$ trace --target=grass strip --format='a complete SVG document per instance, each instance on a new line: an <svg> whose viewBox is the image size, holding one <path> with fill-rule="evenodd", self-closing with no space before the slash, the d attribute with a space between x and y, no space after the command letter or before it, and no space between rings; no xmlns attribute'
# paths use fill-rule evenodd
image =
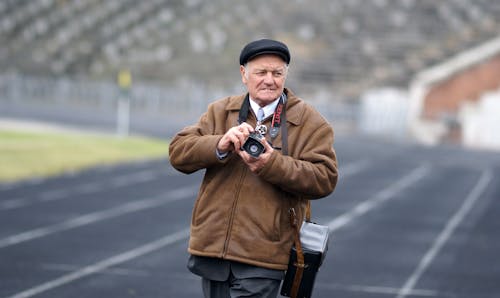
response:
<svg viewBox="0 0 500 298"><path fill-rule="evenodd" d="M112 136L87 134L85 133L37 132L0 129L0 182L9 182L32 177L41 177L52 176L71 171L75 171L99 165L108 165L128 161L143 159L168 157L168 145L166 141L143 137L132 137L120 138Z"/></svg>

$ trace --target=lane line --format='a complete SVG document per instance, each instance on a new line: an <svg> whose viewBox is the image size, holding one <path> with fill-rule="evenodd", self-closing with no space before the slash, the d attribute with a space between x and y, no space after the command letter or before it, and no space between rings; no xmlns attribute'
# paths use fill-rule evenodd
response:
<svg viewBox="0 0 500 298"><path fill-rule="evenodd" d="M412 291L422 275L433 261L453 233L474 206L476 202L482 195L493 178L493 173L489 170L484 170L475 186L466 198L459 209L447 223L445 227L436 239L431 247L423 257L417 267L400 290L396 298L403 298L411 294Z"/></svg>
<svg viewBox="0 0 500 298"><path fill-rule="evenodd" d="M70 283L82 278L105 270L110 267L124 263L153 252L186 239L189 237L189 229L184 229L177 232L143 245L131 250L82 268L77 271L62 276L34 287L5 298L28 298Z"/></svg>
<svg viewBox="0 0 500 298"><path fill-rule="evenodd" d="M371 210L377 207L381 204L394 196L399 192L415 183L426 175L430 171L430 167L428 164L424 164L413 170L408 174L399 180L397 182L382 190L372 197L358 204L349 211L342 214L328 223L329 228L331 233L343 227L348 224L356 218L361 216Z"/></svg>
<svg viewBox="0 0 500 298"><path fill-rule="evenodd" d="M151 181L163 174L163 170L159 175L157 170L144 170L140 172L113 177L108 181L103 182L102 180L91 182L76 186L73 188L62 188L43 191L37 194L38 195L30 200L26 198L18 198L6 200L0 203L0 211L4 210L8 210L31 206L33 204L65 199L74 197L75 194L87 194L96 193L100 191L122 187ZM169 176L180 173L170 169L165 173Z"/></svg>
<svg viewBox="0 0 500 298"><path fill-rule="evenodd" d="M146 170L137 173L127 174L111 178L109 181L103 181L101 180L79 185L73 188L69 188L50 190L42 192L40 194L36 200L42 202L58 200L67 198L71 198L73 194L88 194L98 192L104 190L117 188L145 182L152 180L158 176L153 170Z"/></svg>
<svg viewBox="0 0 500 298"><path fill-rule="evenodd" d="M358 292L372 294L376 294L393 295L398 294L399 288L380 286L353 285L345 285L339 284L323 283L319 282L315 285L319 288L331 290L336 290L352 292ZM435 290L421 289L414 289L410 292L412 296L425 297L447 297L450 295Z"/></svg>
<svg viewBox="0 0 500 298"><path fill-rule="evenodd" d="M52 225L38 228L0 239L0 249L10 246L29 241L56 233L96 223L108 219L113 218L140 211L153 208L172 202L192 196L195 196L198 190L198 185L176 189L151 198L135 201L120 205L116 207L101 211L93 212Z"/></svg>
<svg viewBox="0 0 500 298"><path fill-rule="evenodd" d="M25 206L30 203L27 200L23 198L12 198L14 199L10 199L0 202L0 210L4 210L15 209Z"/></svg>
<svg viewBox="0 0 500 298"><path fill-rule="evenodd" d="M37 186L44 183L49 180L53 180L53 177L33 177L11 182L0 183L0 191L7 191L12 190L18 188L22 188L26 187ZM155 160L147 159L142 160L133 161L128 164L127 171L134 171L141 170L141 168L150 170L151 166L147 166L148 162L163 163L163 159L153 159ZM112 175L114 174L109 172L121 170L118 165L101 165L98 167L94 168L94 171L98 173L109 173ZM59 177L62 178L72 178L79 175L81 173L74 171L63 172ZM169 164L168 159L164 162L165 166L161 168L162 172L165 168L168 170L167 174L169 175L178 172ZM158 170L156 167L153 171Z"/></svg>
<svg viewBox="0 0 500 298"><path fill-rule="evenodd" d="M100 273L103 274L115 275L128 276L148 276L152 275L148 272L143 270L138 270L125 268L115 267L116 268L102 270ZM82 268L77 266L68 264L42 264L41 266L43 270L51 271L68 272L74 272Z"/></svg>
<svg viewBox="0 0 500 298"><path fill-rule="evenodd" d="M110 184L116 187L126 186L133 183L142 183L154 180L155 178L159 176L157 172L152 170L148 170L150 171L144 171L132 174L133 175L126 175L118 177L113 178L110 182Z"/></svg>
<svg viewBox="0 0 500 298"><path fill-rule="evenodd" d="M0 183L0 191L6 191L25 186L36 186L43 183L44 179L40 177L34 177L22 181L20 182L15 181L13 182Z"/></svg>
<svg viewBox="0 0 500 298"><path fill-rule="evenodd" d="M357 174L369 166L371 162L369 160L365 159L366 160L362 160L345 165L347 166L341 167L340 166L339 171L341 174L340 178L342 178Z"/></svg>
<svg viewBox="0 0 500 298"><path fill-rule="evenodd" d="M143 170L143 171L131 174L127 174L112 178L111 180L107 182L97 181L79 185L74 188L56 189L40 192L33 200L29 200L26 198L17 198L6 200L0 203L0 211L7 210L16 209L30 206L37 203L49 202L68 198L72 198L76 194L89 194L96 193L103 190L118 188L151 181L158 177L157 170ZM356 174L360 172L369 166L370 161L366 159L365 160L357 161L340 168L343 178ZM181 174L179 172L169 168L167 175Z"/></svg>
<svg viewBox="0 0 500 298"><path fill-rule="evenodd" d="M68 189L56 189L54 190L42 191L36 199L37 201L41 202L45 202L57 200L62 199L66 197L70 197L71 193L72 192Z"/></svg>

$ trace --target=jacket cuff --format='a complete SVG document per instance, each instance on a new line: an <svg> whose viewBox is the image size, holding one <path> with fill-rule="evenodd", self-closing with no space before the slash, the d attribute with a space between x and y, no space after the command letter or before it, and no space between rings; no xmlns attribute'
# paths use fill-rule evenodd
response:
<svg viewBox="0 0 500 298"><path fill-rule="evenodd" d="M227 152L221 153L216 147L215 153L216 151L216 155L219 160L222 160L226 158L229 154L229 152Z"/></svg>
<svg viewBox="0 0 500 298"><path fill-rule="evenodd" d="M211 152L213 157L214 155L216 162L223 163L227 162L227 161L231 155L232 152L230 152L220 153L218 149L217 150L217 146L222 136L211 136L211 139L209 144L212 148ZM212 142L213 140L213 144Z"/></svg>

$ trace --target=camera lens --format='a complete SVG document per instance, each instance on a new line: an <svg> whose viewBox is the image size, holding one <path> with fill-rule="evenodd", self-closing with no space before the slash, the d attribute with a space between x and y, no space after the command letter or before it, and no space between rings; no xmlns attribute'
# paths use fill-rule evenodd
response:
<svg viewBox="0 0 500 298"><path fill-rule="evenodd" d="M256 158L265 150L264 146L260 142L261 136L257 134L251 133L243 145L241 149L245 151L252 156Z"/></svg>
<svg viewBox="0 0 500 298"><path fill-rule="evenodd" d="M251 153L255 153L258 152L259 148L257 145L253 144L249 147L249 149Z"/></svg>

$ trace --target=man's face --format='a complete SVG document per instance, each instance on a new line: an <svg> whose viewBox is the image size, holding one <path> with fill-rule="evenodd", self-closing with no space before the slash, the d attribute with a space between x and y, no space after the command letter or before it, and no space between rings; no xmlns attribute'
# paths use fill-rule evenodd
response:
<svg viewBox="0 0 500 298"><path fill-rule="evenodd" d="M272 55L262 55L258 56L247 63L247 67L240 66L240 70L242 78L242 82L246 85L248 91L251 98L255 100L260 106L264 106L274 101L281 95L283 91L287 73L287 64L278 56L270 54Z"/></svg>

